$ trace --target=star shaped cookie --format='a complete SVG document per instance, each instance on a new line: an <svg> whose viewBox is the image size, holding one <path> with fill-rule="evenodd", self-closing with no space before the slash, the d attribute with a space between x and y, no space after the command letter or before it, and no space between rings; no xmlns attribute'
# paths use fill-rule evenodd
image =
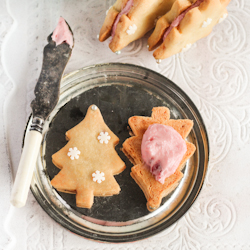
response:
<svg viewBox="0 0 250 250"><path fill-rule="evenodd" d="M193 121L186 119L180 120L176 120L170 119L170 112L168 108L164 107L156 107L153 108L151 117L134 116L129 118L128 122L131 129L134 135L124 141L122 149L124 153L128 158L134 165L131 170L131 176L141 188L147 200L147 207L149 211L153 211L159 207L161 203L162 198L166 196L177 187L183 175L181 171L185 165L186 161L193 155L196 149L195 145L187 141L186 142L187 150L178 168L174 174L164 180L166 181L162 184L156 180L149 170L149 169L143 162L141 154L141 147L142 139L143 135L149 126L153 124L161 124L165 125L170 126L176 130L181 136L184 140L188 136L193 126Z"/></svg>
<svg viewBox="0 0 250 250"><path fill-rule="evenodd" d="M66 133L66 137L69 141L64 147L54 154L52 156L53 164L62 170L51 180L51 185L59 191L76 194L76 204L78 207L91 208L94 200L94 196L111 196L120 192L120 188L113 175L119 174L125 169L125 165L115 150L115 147L119 141L118 137L111 131L105 123L99 109L94 104L88 108L86 116L80 123L68 131Z"/></svg>

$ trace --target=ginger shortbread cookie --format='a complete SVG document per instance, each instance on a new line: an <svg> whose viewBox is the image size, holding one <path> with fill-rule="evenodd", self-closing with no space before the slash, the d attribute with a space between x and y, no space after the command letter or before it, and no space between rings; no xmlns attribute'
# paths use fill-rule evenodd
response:
<svg viewBox="0 0 250 250"><path fill-rule="evenodd" d="M101 42L105 41L108 37L113 36L109 46L113 52L119 51L130 43L142 37L155 26L156 20L170 10L172 5L175 0L117 0L113 6L108 10L106 18L100 31L99 38Z"/></svg>
<svg viewBox="0 0 250 250"><path fill-rule="evenodd" d="M164 107L156 107L158 108L153 108L151 117L136 116L129 118L128 122L134 135L126 140L123 144L123 152L135 166L131 170L131 175L132 177L140 187L144 193L147 200L147 207L150 212L158 208L161 204L162 198L166 196L178 186L179 182L183 176L182 169L185 165L186 161L192 156L196 149L193 144L184 140L190 132L193 126L193 121L187 119L181 120L174 120L170 119L170 113L168 108ZM154 163L153 170L144 162L141 151L143 138L147 131L155 125L159 126L163 126L163 129L174 130L174 133L178 134L179 140L182 139L185 145L182 145L185 149L183 156L176 162L178 164L177 169L173 173L169 173L168 177L161 176L156 181L156 173L159 173L159 161ZM154 159L150 159L151 162ZM179 154L178 150L176 153ZM167 153L167 151L163 153Z"/></svg>
<svg viewBox="0 0 250 250"><path fill-rule="evenodd" d="M227 12L226 8L230 1L231 0L176 0L172 6L171 10L168 12L158 20L154 31L148 40L148 46L150 51L159 46L154 52L153 54L156 59L163 59L171 56L177 53L188 50L191 46L194 43L198 40L209 35L216 24L224 20L227 16Z"/></svg>
<svg viewBox="0 0 250 250"><path fill-rule="evenodd" d="M55 166L56 166L62 170L51 180L52 186L61 192L74 193L76 194L76 204L78 207L91 208L94 200L94 196L111 196L120 192L120 187L113 176L122 172L126 168L125 164L118 155L114 148L119 143L119 139L108 127L105 123L99 109L95 105L91 105L88 109L86 116L80 123L65 133L68 143L61 149L52 156L52 160Z"/></svg>

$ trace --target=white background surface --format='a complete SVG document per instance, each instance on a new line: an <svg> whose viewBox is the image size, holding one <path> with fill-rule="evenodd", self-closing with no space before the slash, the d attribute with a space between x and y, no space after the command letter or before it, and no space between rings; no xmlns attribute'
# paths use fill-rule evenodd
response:
<svg viewBox="0 0 250 250"><path fill-rule="evenodd" d="M108 47L108 42L100 43L96 38L105 16L105 12L113 1L89 0L80 0L76 1L60 0L49 1L41 0L0 0L0 158L0 249L36 249L40 250L51 249L65 250L100 249L134 249L138 250L165 249L250 249L250 143L250 46L249 42L250 34L250 2L246 0L232 0L228 7L229 17L222 23L216 26L210 36L197 42L188 52L174 56L163 61L160 65L156 64L151 52L146 49L147 37L136 41L123 50L120 56L113 54ZM11 208L9 203L10 193L20 156L23 133L30 110L29 104L33 97L33 90L41 69L43 47L46 43L46 38L55 27L61 14L70 24L75 36L75 47L70 61L66 69L66 73L88 65L107 62L120 62L137 64L159 72L172 80L188 94L199 109L207 126L210 142L210 164L204 188L194 205L185 216L170 228L151 238L135 243L113 244L97 243L73 234L54 222L41 208L30 192L26 207L19 209Z"/></svg>

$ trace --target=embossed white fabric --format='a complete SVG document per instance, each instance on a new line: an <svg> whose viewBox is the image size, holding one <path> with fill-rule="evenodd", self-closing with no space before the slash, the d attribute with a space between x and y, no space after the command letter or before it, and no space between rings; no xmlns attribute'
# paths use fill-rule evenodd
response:
<svg viewBox="0 0 250 250"><path fill-rule="evenodd" d="M135 250L168 249L200 249L204 250L219 249L227 250L236 249L250 249L249 227L250 223L250 87L249 79L250 71L250 2L246 0L232 0L228 7L229 17L214 28L212 34L193 45L188 51L164 60L158 65L153 58L152 53L147 51L147 37L130 44L119 56L111 52L108 47L109 40L101 44L96 38L105 17L105 13L111 4L112 0L82 0L74 1L62 0L58 1L38 0L0 0L0 155L0 249L19 249L40 250L55 249L60 250L107 249L120 250L131 249ZM168 77L184 90L198 107L206 124L210 141L210 159L209 168L204 186L197 200L190 210L176 223L156 236L134 243L113 244L99 243L85 239L70 232L53 221L42 209L30 192L27 204L24 208L16 209L10 206L9 200L13 176L16 172L20 157L23 132L30 112L29 104L33 97L33 90L41 69L43 47L46 43L46 38L56 25L60 14L68 21L74 31L75 45L66 73L82 67L98 63L113 62L133 63L152 69Z"/></svg>

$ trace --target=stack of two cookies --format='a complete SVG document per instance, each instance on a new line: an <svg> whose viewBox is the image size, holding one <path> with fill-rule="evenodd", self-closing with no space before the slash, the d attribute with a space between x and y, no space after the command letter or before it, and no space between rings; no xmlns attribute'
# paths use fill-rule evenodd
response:
<svg viewBox="0 0 250 250"><path fill-rule="evenodd" d="M123 152L130 160L135 166L131 170L131 176L141 188L147 200L147 207L149 211L153 211L159 207L163 198L176 188L183 176L183 174L181 171L185 165L186 161L192 156L196 149L192 143L185 141L186 145L186 151L178 167L174 173L168 177L163 180L163 183L159 182L151 172L149 166L147 166L143 160L141 148L144 134L151 125L155 124L159 124L172 127L184 140L187 137L191 130L193 126L193 121L187 119L181 120L174 120L170 119L170 113L168 108L164 107L156 107L158 108L153 108L151 117L134 116L129 119L128 123L133 132L133 136L127 139L123 144Z"/></svg>

